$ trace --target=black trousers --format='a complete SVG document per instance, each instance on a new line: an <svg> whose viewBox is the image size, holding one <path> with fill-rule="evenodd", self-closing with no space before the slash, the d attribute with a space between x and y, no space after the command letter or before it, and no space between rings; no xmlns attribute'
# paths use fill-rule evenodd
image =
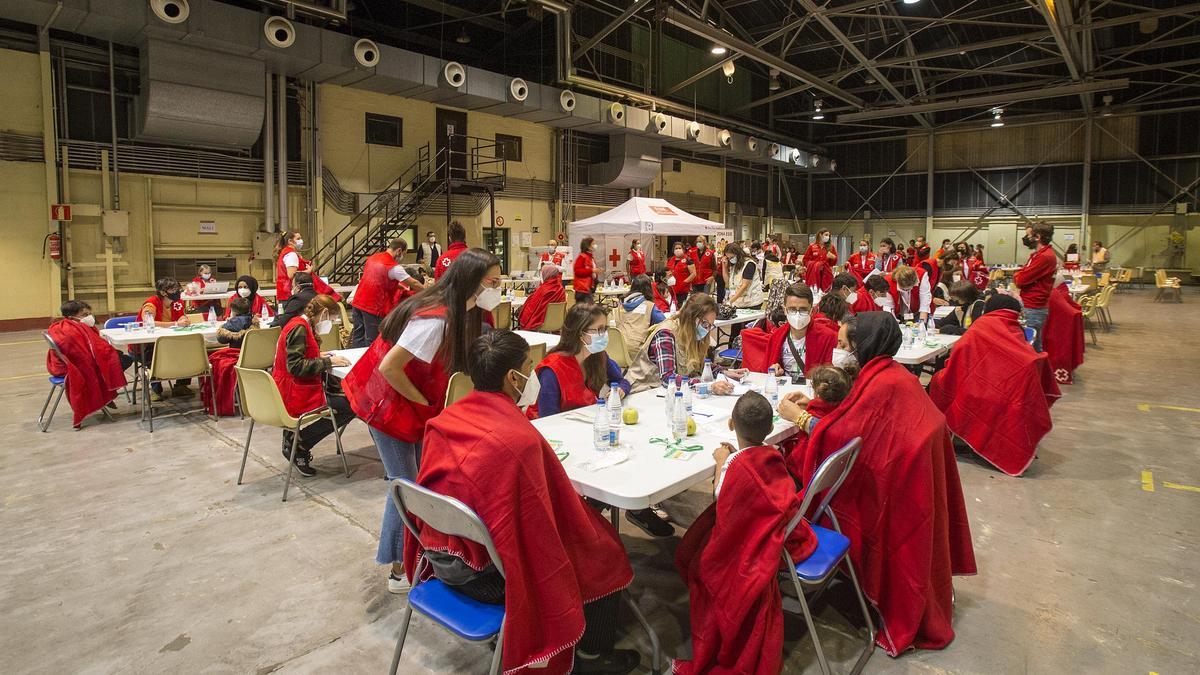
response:
<svg viewBox="0 0 1200 675"><path fill-rule="evenodd" d="M715 275L716 283L716 299L719 304L723 303L725 295L725 281L722 275Z"/></svg>
<svg viewBox="0 0 1200 675"><path fill-rule="evenodd" d="M576 304L593 303L593 294L591 293L580 292L576 291L575 294L575 300Z"/></svg>
<svg viewBox="0 0 1200 675"><path fill-rule="evenodd" d="M300 430L300 444L304 450L310 450L334 431L333 423L327 419L321 419ZM327 391L326 394L329 405L333 410L338 427L342 428L356 417L344 395ZM284 440L290 443L291 439L291 431L284 431Z"/></svg>
<svg viewBox="0 0 1200 675"><path fill-rule="evenodd" d="M616 629L620 604L620 594L616 592L583 605L585 629L582 637L576 648L591 655L608 653L614 649L616 641ZM478 576L465 584L453 587L458 591L477 601L489 604L503 604L505 593L503 577L493 569L490 573Z"/></svg>
<svg viewBox="0 0 1200 675"><path fill-rule="evenodd" d="M351 335L351 348L362 348L369 347L374 341L378 335L380 325L384 318L353 307L351 316L353 325Z"/></svg>

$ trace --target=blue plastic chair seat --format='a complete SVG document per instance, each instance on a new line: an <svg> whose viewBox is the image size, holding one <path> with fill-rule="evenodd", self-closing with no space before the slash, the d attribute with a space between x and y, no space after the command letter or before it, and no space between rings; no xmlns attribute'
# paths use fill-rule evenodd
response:
<svg viewBox="0 0 1200 675"><path fill-rule="evenodd" d="M803 581L814 582L820 581L833 571L847 553L850 545L849 539L836 531L821 527L817 525L811 525L818 542L817 547L810 556L796 565L797 576Z"/></svg>
<svg viewBox="0 0 1200 675"><path fill-rule="evenodd" d="M719 352L719 358L735 359L740 358L740 350L729 348L731 349L726 349Z"/></svg>
<svg viewBox="0 0 1200 675"><path fill-rule="evenodd" d="M472 641L484 641L497 635L501 629L505 613L505 605L495 605L478 602L453 590L438 579L431 579L412 588L408 597L410 605L414 609L437 622L450 631L463 638Z"/></svg>
<svg viewBox="0 0 1200 675"><path fill-rule="evenodd" d="M65 376L54 376L52 375L48 378L50 383L54 386L60 386L64 385L65 381Z"/></svg>

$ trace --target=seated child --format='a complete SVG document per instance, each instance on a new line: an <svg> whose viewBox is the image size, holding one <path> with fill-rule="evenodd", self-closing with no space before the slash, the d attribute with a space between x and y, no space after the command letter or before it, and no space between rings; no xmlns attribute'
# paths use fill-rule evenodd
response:
<svg viewBox="0 0 1200 675"><path fill-rule="evenodd" d="M808 377L813 389L814 395L811 399L801 392L794 392L783 396L779 405L779 414L782 419L794 421L801 431L786 443L789 452L793 452L807 440L807 436L820 419L830 413L848 396L853 384L853 372L849 369L832 366L818 366L809 372Z"/></svg>
<svg viewBox="0 0 1200 675"><path fill-rule="evenodd" d="M124 372L132 363L132 358L115 350L97 331L91 307L84 301L70 300L61 305L62 318L48 326L47 333L54 341L65 359L65 364L53 350L47 353L47 369L53 376L66 377L66 394L74 415L74 427L79 428L84 418L106 406L115 408L113 401L118 390L126 385Z"/></svg>
<svg viewBox="0 0 1200 675"><path fill-rule="evenodd" d="M767 399L754 391L741 396L735 405L729 424L736 436L737 448L724 443L715 451L714 502L689 528L676 553L676 564L689 587L692 642L692 659L674 661L674 673L685 675L714 672L745 673L779 673L782 666L783 622L780 592L776 578L787 527L802 502L778 448L762 444L773 427L773 411ZM804 560L816 548L816 538L807 522L801 520L787 539L788 550L794 560Z"/></svg>
<svg viewBox="0 0 1200 675"><path fill-rule="evenodd" d="M258 326L258 317L250 313L250 302L246 298L236 297L229 301L230 317L225 323L218 327L217 334L218 343L240 348L245 334L250 329Z"/></svg>

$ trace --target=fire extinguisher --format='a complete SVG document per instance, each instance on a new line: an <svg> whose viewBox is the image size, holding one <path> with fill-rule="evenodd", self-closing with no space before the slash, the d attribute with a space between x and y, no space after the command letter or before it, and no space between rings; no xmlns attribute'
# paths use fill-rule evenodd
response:
<svg viewBox="0 0 1200 675"><path fill-rule="evenodd" d="M62 258L62 239L60 234L56 232L47 235L46 240L50 259L54 261L60 261Z"/></svg>

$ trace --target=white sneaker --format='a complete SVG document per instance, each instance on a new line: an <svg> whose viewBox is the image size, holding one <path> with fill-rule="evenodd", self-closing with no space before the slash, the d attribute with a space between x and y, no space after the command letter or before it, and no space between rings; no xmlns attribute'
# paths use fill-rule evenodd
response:
<svg viewBox="0 0 1200 675"><path fill-rule="evenodd" d="M403 594L407 593L411 590L411 586L408 580L404 577L397 577L393 574L389 574L388 581L388 592L395 594Z"/></svg>

